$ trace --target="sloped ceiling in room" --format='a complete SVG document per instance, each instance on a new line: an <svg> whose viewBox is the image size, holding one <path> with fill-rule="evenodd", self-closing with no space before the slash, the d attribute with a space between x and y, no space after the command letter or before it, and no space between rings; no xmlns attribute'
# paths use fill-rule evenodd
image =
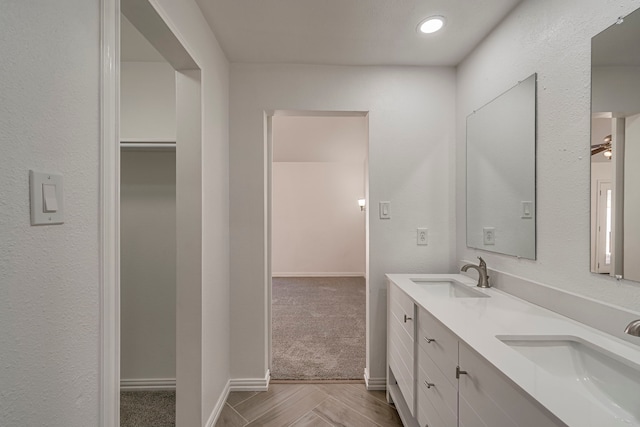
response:
<svg viewBox="0 0 640 427"><path fill-rule="evenodd" d="M263 0L196 0L231 62L324 64L343 65L435 65L450 66L457 65L521 0ZM444 15L447 21L444 29L435 34L423 35L417 33L417 26L425 18L434 15Z"/></svg>

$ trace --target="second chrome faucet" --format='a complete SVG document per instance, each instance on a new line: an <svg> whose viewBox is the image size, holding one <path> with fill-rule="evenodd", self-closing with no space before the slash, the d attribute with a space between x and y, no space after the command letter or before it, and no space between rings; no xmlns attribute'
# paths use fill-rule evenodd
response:
<svg viewBox="0 0 640 427"><path fill-rule="evenodd" d="M478 266L471 264L467 264L462 267L460 271L466 272L470 268L474 269L478 271L479 275L477 286L483 288L487 288L491 287L489 282L489 278L485 261L480 257L477 258L481 261Z"/></svg>

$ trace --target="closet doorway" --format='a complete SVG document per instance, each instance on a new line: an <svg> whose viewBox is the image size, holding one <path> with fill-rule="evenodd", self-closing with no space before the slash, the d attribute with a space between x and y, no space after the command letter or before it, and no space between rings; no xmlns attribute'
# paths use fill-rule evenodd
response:
<svg viewBox="0 0 640 427"><path fill-rule="evenodd" d="M201 423L202 375L201 351L202 295L202 136L201 73L198 66L158 11L147 0L121 0L120 121L120 261L121 269L119 318L120 324L120 420L123 427L136 425L195 425Z"/></svg>
<svg viewBox="0 0 640 427"><path fill-rule="evenodd" d="M173 68L125 17L121 16L120 118L121 148L120 166L121 340L120 423L122 427L142 425L175 425L176 347L176 74Z"/></svg>
<svg viewBox="0 0 640 427"><path fill-rule="evenodd" d="M366 206L360 206L368 196L368 118L365 114L310 112L306 113L276 113L271 119L272 158L271 163L271 375L272 381L362 381L366 360L366 307L367 235Z"/></svg>

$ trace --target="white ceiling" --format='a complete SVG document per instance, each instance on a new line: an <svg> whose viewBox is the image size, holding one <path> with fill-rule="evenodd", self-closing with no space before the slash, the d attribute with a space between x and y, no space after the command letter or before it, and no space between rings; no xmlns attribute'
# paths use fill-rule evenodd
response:
<svg viewBox="0 0 640 427"><path fill-rule="evenodd" d="M433 65L456 66L521 0L251 0L196 0L225 52L230 62L362 65ZM419 35L416 30L420 21L431 15L443 15L448 20L443 30L431 35Z"/></svg>
<svg viewBox="0 0 640 427"><path fill-rule="evenodd" d="M368 149L368 119L363 116L273 116L273 162L348 162L361 163L366 160Z"/></svg>

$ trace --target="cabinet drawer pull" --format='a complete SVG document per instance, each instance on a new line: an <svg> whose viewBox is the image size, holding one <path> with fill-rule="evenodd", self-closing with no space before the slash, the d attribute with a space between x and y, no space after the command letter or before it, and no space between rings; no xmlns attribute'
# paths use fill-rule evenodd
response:
<svg viewBox="0 0 640 427"><path fill-rule="evenodd" d="M429 338L425 336L424 339L424 341L425 339L427 343L435 342L437 340L430 338Z"/></svg>
<svg viewBox="0 0 640 427"><path fill-rule="evenodd" d="M405 313L404 318L404 323L407 323L408 320L414 320L410 317L408 317Z"/></svg>
<svg viewBox="0 0 640 427"><path fill-rule="evenodd" d="M461 370L459 366L456 366L456 379L459 379L460 377L460 375L468 375L468 372L466 371Z"/></svg>
<svg viewBox="0 0 640 427"><path fill-rule="evenodd" d="M430 383L426 380L425 379L424 383L429 390L432 386L433 387L435 388L435 384L434 383Z"/></svg>

